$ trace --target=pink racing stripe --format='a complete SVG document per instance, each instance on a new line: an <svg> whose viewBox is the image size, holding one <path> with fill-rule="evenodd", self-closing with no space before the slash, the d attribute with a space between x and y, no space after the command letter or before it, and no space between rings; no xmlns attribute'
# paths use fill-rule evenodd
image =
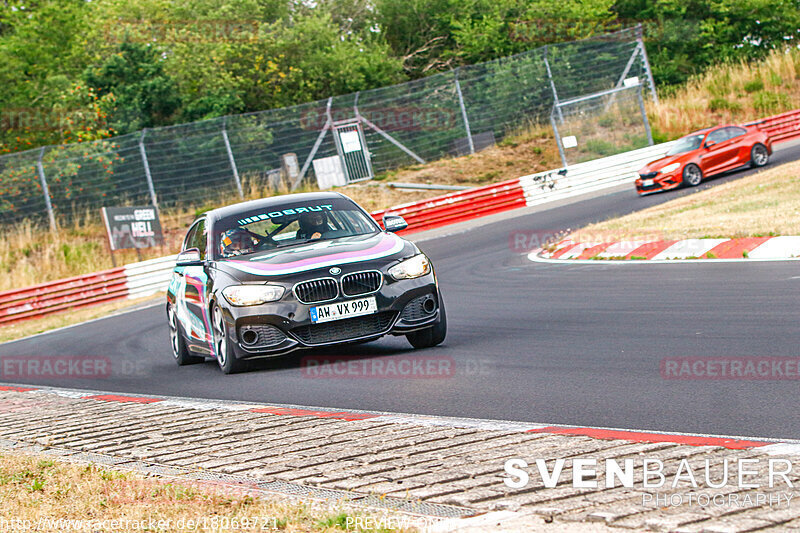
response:
<svg viewBox="0 0 800 533"><path fill-rule="evenodd" d="M587 436L593 438L607 440L624 440L634 442L661 443L670 443L694 446L716 446L739 450L765 446L774 443L759 441L740 440L721 437L710 437L691 435L651 433L634 431L573 427L558 427L552 426L526 431L530 433L541 433L565 435Z"/></svg>
<svg viewBox="0 0 800 533"><path fill-rule="evenodd" d="M719 258L734 259L736 258L741 259L745 251L749 252L772 238L770 237L752 237L750 238L742 238L732 239L716 246L707 252L706 256L712 254Z"/></svg>
<svg viewBox="0 0 800 533"><path fill-rule="evenodd" d="M632 257L643 257L648 260L652 258L677 242L677 240L671 240L667 241L658 241L647 243L635 249L624 257L629 260Z"/></svg>
<svg viewBox="0 0 800 533"><path fill-rule="evenodd" d="M146 404L159 402L163 400L157 398L137 397L130 396L114 395L109 394L107 395L93 395L81 397L81 399L87 399L110 402L131 403L135 403Z"/></svg>
<svg viewBox="0 0 800 533"><path fill-rule="evenodd" d="M305 269L313 265L324 266L330 264L351 262L381 257L402 250L403 242L393 235L383 235L381 241L369 248L362 250L337 253L290 262L274 264L262 263L255 261L230 260L229 264L247 272L266 274L283 274Z"/></svg>
<svg viewBox="0 0 800 533"><path fill-rule="evenodd" d="M250 412L259 413L265 413L277 415L292 416L309 416L319 418L327 418L344 420L348 421L369 419L381 416L377 414L367 413L340 412L320 411L290 408L274 407L252 408Z"/></svg>

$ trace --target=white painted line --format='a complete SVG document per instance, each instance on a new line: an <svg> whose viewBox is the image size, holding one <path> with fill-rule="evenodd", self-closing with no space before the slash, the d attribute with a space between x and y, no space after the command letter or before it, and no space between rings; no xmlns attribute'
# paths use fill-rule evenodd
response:
<svg viewBox="0 0 800 533"><path fill-rule="evenodd" d="M748 258L765 259L795 257L800 257L800 236L780 236L771 238L748 253Z"/></svg>
<svg viewBox="0 0 800 533"><path fill-rule="evenodd" d="M721 243L727 242L731 239L685 239L675 243L655 256L650 260L673 259L685 259L691 257L700 257Z"/></svg>

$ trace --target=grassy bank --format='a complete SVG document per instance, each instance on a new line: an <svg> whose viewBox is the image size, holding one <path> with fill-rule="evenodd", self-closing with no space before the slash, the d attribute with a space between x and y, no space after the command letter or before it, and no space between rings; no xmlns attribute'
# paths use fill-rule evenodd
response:
<svg viewBox="0 0 800 533"><path fill-rule="evenodd" d="M691 80L670 94L662 95L658 105L651 104L647 112L657 141L671 140L694 130L722 123L739 123L751 121L800 107L800 51L796 47L772 52L764 61L756 63L733 63L720 65Z"/></svg>
<svg viewBox="0 0 800 533"><path fill-rule="evenodd" d="M363 531L359 528L347 528L349 516L351 525L358 524L353 518L372 516L374 526L381 516L324 506L320 504L290 503L253 497L243 490L202 484L177 483L98 467L57 462L43 457L3 454L0 458L0 499L4 504L0 510L0 522L12 526L3 530L76 531L260 531L312 532ZM382 522L400 524L400 517L394 516L394 522ZM27 523L33 524L37 529L23 527ZM391 531L416 531L411 529L391 529ZM368 529L372 531L390 531L386 529ZM196 527L188 527L193 520Z"/></svg>
<svg viewBox="0 0 800 533"><path fill-rule="evenodd" d="M727 122L742 122L800 107L800 50L791 49L786 51L776 51L764 61L757 64L740 63L721 65L692 80L685 86L661 97L659 105L649 104L648 112L656 141L669 140L701 127ZM353 198L370 211L441 195L443 191L418 191L390 188L385 184L392 181L416 183L479 186L557 167L561 164L549 126L532 126L506 138L496 146L469 156L447 159L388 172L374 180L337 189ZM91 212L56 234L23 224L6 232L0 244L0 290L7 290L112 267L99 212ZM162 224L166 233L166 247L142 251L144 259L176 252L187 227L199 211L231 203L231 198L221 196L202 205L162 211ZM246 199L260 198L272 194L244 176ZM119 264L137 260L136 252L126 251L116 255Z"/></svg>
<svg viewBox="0 0 800 533"><path fill-rule="evenodd" d="M602 240L609 241L638 238L644 235L665 240L672 239L715 237L726 238L783 235L800 235L800 162L794 162L768 169L753 175L624 216L588 226L574 233L571 238L580 241L583 236L602 236Z"/></svg>

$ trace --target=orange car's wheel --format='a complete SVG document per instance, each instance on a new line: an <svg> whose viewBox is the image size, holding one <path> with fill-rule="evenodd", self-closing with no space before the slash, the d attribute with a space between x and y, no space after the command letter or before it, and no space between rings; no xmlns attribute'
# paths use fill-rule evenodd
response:
<svg viewBox="0 0 800 533"><path fill-rule="evenodd" d="M769 159L769 154L767 149L762 143L757 143L752 147L751 152L751 167L763 167L768 163Z"/></svg>
<svg viewBox="0 0 800 533"><path fill-rule="evenodd" d="M699 185L702 180L702 172L700 168L695 164L689 162L684 168L682 175L684 184L688 186L693 187Z"/></svg>

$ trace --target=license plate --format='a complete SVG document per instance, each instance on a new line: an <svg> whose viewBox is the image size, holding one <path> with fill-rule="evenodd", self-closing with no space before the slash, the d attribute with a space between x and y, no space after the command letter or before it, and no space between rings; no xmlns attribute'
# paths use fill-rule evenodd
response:
<svg viewBox="0 0 800 533"><path fill-rule="evenodd" d="M377 309L376 298L372 297L347 301L310 308L310 315L312 323L320 323L365 315L376 313Z"/></svg>
<svg viewBox="0 0 800 533"><path fill-rule="evenodd" d="M652 179L643 179L642 181L642 185L645 186L651 186L654 184L654 180Z"/></svg>

